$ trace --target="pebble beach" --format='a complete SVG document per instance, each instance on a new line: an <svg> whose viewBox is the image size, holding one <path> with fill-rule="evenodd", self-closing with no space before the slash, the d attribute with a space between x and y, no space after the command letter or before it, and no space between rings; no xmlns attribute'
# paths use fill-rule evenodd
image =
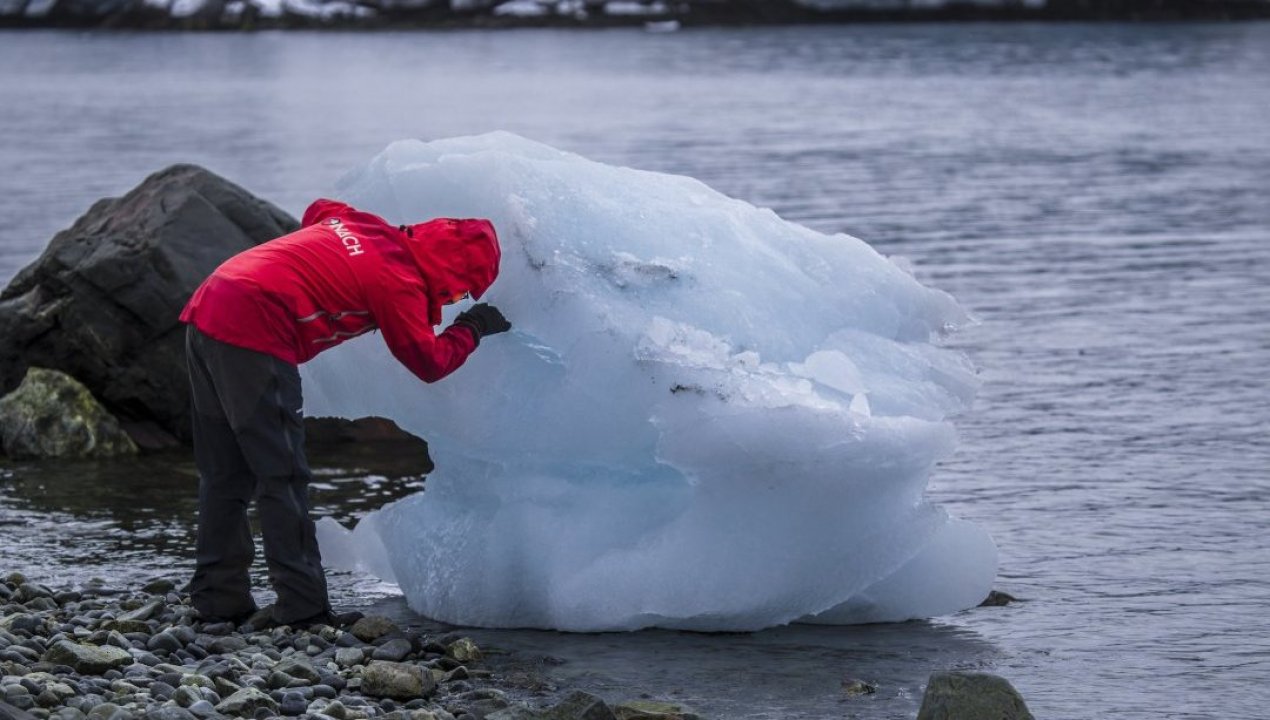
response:
<svg viewBox="0 0 1270 720"><path fill-rule="evenodd" d="M280 626L257 630L252 624L204 623L173 581L159 578L136 590L114 588L96 579L77 589L54 589L14 572L0 582L0 720L129 720L202 720L206 718L253 718L300 717L315 720L460 720L538 718L693 718L676 706L639 700L611 707L598 697L577 691L536 708L499 685L499 678L483 665L483 650L461 633L426 636L380 616L368 615L345 629L322 625L302 629Z"/></svg>

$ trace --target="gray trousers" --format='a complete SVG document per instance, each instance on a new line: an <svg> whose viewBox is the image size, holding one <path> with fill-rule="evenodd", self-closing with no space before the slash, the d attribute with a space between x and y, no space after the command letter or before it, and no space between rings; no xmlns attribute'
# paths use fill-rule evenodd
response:
<svg viewBox="0 0 1270 720"><path fill-rule="evenodd" d="M195 457L200 479L195 573L189 587L193 606L206 618L241 620L257 609L250 591L249 570L256 551L247 512L251 499L256 499L270 581L277 594L273 620L284 624L330 611L327 588L313 523L308 514L308 486L311 476L305 456L300 378L296 366L268 355L216 341L189 325L185 342L192 392Z"/></svg>

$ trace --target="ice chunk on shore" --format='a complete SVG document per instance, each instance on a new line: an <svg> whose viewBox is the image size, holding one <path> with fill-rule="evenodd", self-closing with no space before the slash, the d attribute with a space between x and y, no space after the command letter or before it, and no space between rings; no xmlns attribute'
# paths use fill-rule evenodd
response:
<svg viewBox="0 0 1270 720"><path fill-rule="evenodd" d="M341 182L339 197L398 223L436 216L491 217L504 247L502 275L487 297L514 321L514 332L487 339L463 369L428 387L397 365L379 339L367 337L324 354L303 369L309 414L385 415L428 440L437 466L425 492L382 508L349 532L326 520L321 530L324 557L334 566L360 566L399 584L414 610L447 623L589 631L662 627L708 630L754 629L801 620L848 623L935 616L975 605L987 594L996 571L996 548L983 529L952 518L922 497L933 467L955 444L949 415L966 407L978 385L967 359L932 342L967 317L949 295L922 285L857 238L816 233L686 178L604 165L505 133L430 142L398 141Z"/></svg>

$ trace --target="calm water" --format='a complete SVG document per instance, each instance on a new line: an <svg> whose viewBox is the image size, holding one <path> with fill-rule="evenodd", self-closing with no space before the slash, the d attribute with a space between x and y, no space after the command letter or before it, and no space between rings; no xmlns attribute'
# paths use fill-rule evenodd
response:
<svg viewBox="0 0 1270 720"><path fill-rule="evenodd" d="M1003 551L999 586L1025 602L926 622L862 628L787 628L749 635L477 633L478 641L520 651L513 657L554 684L588 686L615 700L641 691L680 698L714 717L913 717L928 672L949 667L990 669L1014 680L1039 718L1265 718L1270 688L1270 324L1270 24L1106 26L973 25L705 31L655 35L631 31L260 35L0 34L0 280L6 280L95 199L125 191L148 173L176 161L200 162L296 213L347 169L392 141L507 129L605 161L686 174L819 229L850 232L915 263L920 277L955 294L982 322L952 339L980 365L986 385L974 411L960 421L964 443L932 480L932 495L992 531ZM123 581L186 570L193 479L179 461L131 466L17 467L0 476L1 566L68 583L97 574ZM325 477L318 504L347 519L417 486L417 481L389 481L356 469ZM391 593L361 577L335 579L338 597L418 622ZM847 701L838 688L845 675L877 683L877 695Z"/></svg>

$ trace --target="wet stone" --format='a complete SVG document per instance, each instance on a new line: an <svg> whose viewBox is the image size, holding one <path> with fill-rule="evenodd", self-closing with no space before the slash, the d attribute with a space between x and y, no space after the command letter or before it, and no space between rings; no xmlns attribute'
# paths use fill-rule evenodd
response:
<svg viewBox="0 0 1270 720"><path fill-rule="evenodd" d="M52 599L54 594L51 589L41 584L27 582L19 585L13 597L16 602L25 604L32 600L39 598L47 598Z"/></svg>
<svg viewBox="0 0 1270 720"><path fill-rule="evenodd" d="M104 627L106 630L115 631L125 635L137 633L148 635L150 634L150 627L146 622L138 620L126 620L119 619L106 623Z"/></svg>
<svg viewBox="0 0 1270 720"><path fill-rule="evenodd" d="M215 691L220 695L226 697L241 689L241 686L224 677L216 677L214 680Z"/></svg>
<svg viewBox="0 0 1270 720"><path fill-rule="evenodd" d="M235 628L234 624L229 622L219 622L215 623L207 623L202 626L202 632L209 635L224 636L234 632Z"/></svg>
<svg viewBox="0 0 1270 720"><path fill-rule="evenodd" d="M278 663L274 668L275 672L279 672L297 679L303 680L310 684L319 682L321 677L317 670L309 663L303 660L295 658L289 658Z"/></svg>
<svg viewBox="0 0 1270 720"><path fill-rule="evenodd" d="M603 699L585 692L577 691L567 696L558 704L547 711L543 716L548 720L616 720L616 716Z"/></svg>
<svg viewBox="0 0 1270 720"><path fill-rule="evenodd" d="M950 718L992 718L996 720L1033 720L1033 716L1028 709L1022 697L1006 679L987 673L963 672L938 672L931 675L916 720L944 720Z"/></svg>
<svg viewBox="0 0 1270 720"><path fill-rule="evenodd" d="M184 643L167 630L151 637L146 646L151 652L166 653L171 653L184 648Z"/></svg>
<svg viewBox="0 0 1270 720"><path fill-rule="evenodd" d="M241 716L253 716L257 711L262 709L272 713L277 711L278 705L271 697L257 689L251 688L244 688L225 699L215 707L215 711L225 714Z"/></svg>
<svg viewBox="0 0 1270 720"><path fill-rule="evenodd" d="M361 692L367 695L407 700L427 695L435 690L436 685L430 675L425 674L421 667L407 664L374 660L365 670L362 677Z"/></svg>
<svg viewBox="0 0 1270 720"><path fill-rule="evenodd" d="M350 647L345 647L337 650L334 656L334 660L340 667L347 668L362 663L365 657L363 652L360 648Z"/></svg>
<svg viewBox="0 0 1270 720"><path fill-rule="evenodd" d="M152 594L166 594L173 591L177 585L171 580L159 578L151 581L142 587L142 591Z"/></svg>
<svg viewBox="0 0 1270 720"><path fill-rule="evenodd" d="M132 663L131 655L127 651L113 647L96 647L74 643L63 640L53 645L44 655L43 660L53 664L63 664L71 667L76 672L84 674L101 674Z"/></svg>
<svg viewBox="0 0 1270 720"><path fill-rule="evenodd" d="M284 694L283 700L279 703L279 712L284 715L291 716L296 716L306 713L309 704L299 692L289 692Z"/></svg>
<svg viewBox="0 0 1270 720"><path fill-rule="evenodd" d="M613 707L613 712L619 720L698 720L698 716L684 710L676 704L650 700L634 700L621 703Z"/></svg>
<svg viewBox="0 0 1270 720"><path fill-rule="evenodd" d="M409 640L399 638L391 640L381 645L374 650L371 657L376 660L384 660L397 662L406 658L410 653L412 649L412 645Z"/></svg>
<svg viewBox="0 0 1270 720"><path fill-rule="evenodd" d="M118 705L113 703L104 703L93 708L87 715L90 720L133 720L133 715Z"/></svg>
<svg viewBox="0 0 1270 720"><path fill-rule="evenodd" d="M876 693L876 687L862 680L854 678L844 678L841 682L841 687L844 694L850 697L859 696Z"/></svg>
<svg viewBox="0 0 1270 720"><path fill-rule="evenodd" d="M0 628L4 628L16 633L36 633L43 632L45 625L45 621L41 617L31 614L23 614L21 613L7 617L0 621Z"/></svg>
<svg viewBox="0 0 1270 720"><path fill-rule="evenodd" d="M335 641L335 646L343 648L359 647L364 644L362 641L350 632L340 635Z"/></svg>
<svg viewBox="0 0 1270 720"><path fill-rule="evenodd" d="M349 630L352 635L364 642L371 642L386 635L399 632L399 628L391 620L382 616L368 615L356 621Z"/></svg>
<svg viewBox="0 0 1270 720"><path fill-rule="evenodd" d="M206 648L209 652L219 654L225 654L234 653L242 650L247 647L247 642L242 637L235 635L219 638L209 643Z"/></svg>
<svg viewBox="0 0 1270 720"><path fill-rule="evenodd" d="M190 686L184 686L174 689L170 695L171 699L179 705L183 707L189 707L203 699L201 694L198 689Z"/></svg>

